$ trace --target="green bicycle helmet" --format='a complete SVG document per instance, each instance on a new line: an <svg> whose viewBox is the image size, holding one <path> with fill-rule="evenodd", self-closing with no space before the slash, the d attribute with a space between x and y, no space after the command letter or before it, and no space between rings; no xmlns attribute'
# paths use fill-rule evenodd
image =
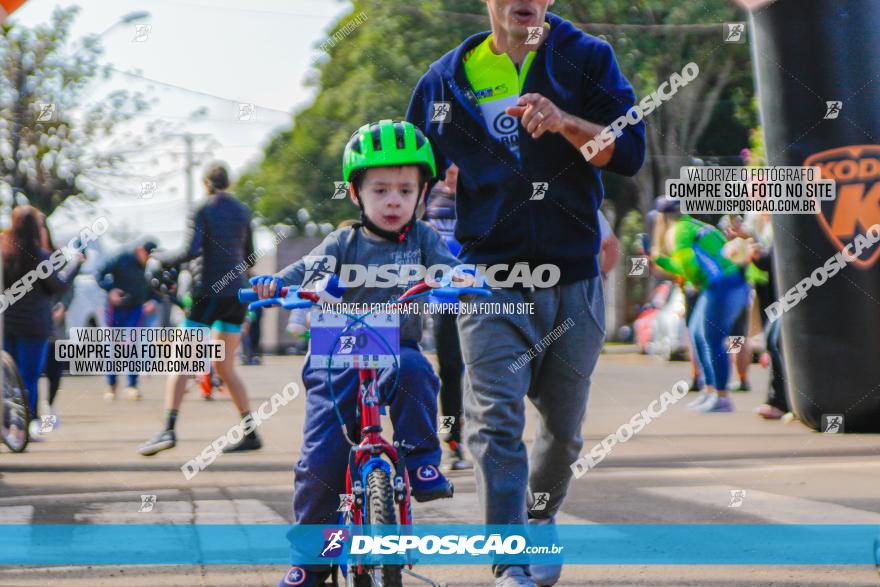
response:
<svg viewBox="0 0 880 587"><path fill-rule="evenodd" d="M343 177L345 182L350 182L355 172L374 167L387 167L409 165L415 165L422 169L424 181L430 182L438 174L431 144L419 128L407 121L386 120L364 125L353 134L345 148L343 158ZM383 238L395 242L402 243L416 221L417 202L412 217L400 231L394 232L385 230L378 226L366 216L363 205L355 188L355 192L361 212L361 225Z"/></svg>
<svg viewBox="0 0 880 587"><path fill-rule="evenodd" d="M372 167L382 167L408 165L416 165L424 169L429 180L436 176L436 165L431 145L420 129L408 121L394 121L385 119L377 123L365 124L354 133L345 147L343 158L343 171L344 181L348 182L355 171Z"/></svg>

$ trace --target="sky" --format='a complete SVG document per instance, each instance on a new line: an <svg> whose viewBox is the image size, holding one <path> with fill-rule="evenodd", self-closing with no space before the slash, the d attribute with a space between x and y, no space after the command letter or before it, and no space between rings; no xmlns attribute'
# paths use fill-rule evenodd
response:
<svg viewBox="0 0 880 587"><path fill-rule="evenodd" d="M50 0L29 0L9 20L32 26L48 21L55 6L81 6L71 35L74 40L89 34L100 34L104 52L101 62L112 64L117 71L108 81L94 84L85 100L95 102L114 90L142 91L157 101L148 112L123 131L139 132L149 121L161 120L179 127L174 132L196 133L195 149L204 164L216 158L228 162L234 174L261 157L262 148L276 132L291 125L292 113L311 102L316 91L303 83L322 54L318 48L331 24L351 9L345 0L252 0L245 2L226 0L85 0L75 4ZM164 246L174 247L180 243L186 218L183 137L162 148L134 154L130 166L138 177L113 193L103 193L100 204L113 226L124 226L132 235L149 234L158 237ZM147 10L149 17L135 24L118 24L123 15ZM195 202L205 197L196 172ZM203 109L203 118L193 122L191 113ZM249 104L254 108L248 121Z"/></svg>

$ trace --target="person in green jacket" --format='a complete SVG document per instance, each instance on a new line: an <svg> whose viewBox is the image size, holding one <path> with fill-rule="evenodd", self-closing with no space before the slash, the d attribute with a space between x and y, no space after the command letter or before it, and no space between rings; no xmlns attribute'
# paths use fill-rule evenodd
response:
<svg viewBox="0 0 880 587"><path fill-rule="evenodd" d="M663 198L657 202L658 219L655 229L659 236L652 251L653 260L656 265L682 282L690 282L701 291L688 324L694 350L707 386L688 407L701 412L731 412L735 409L726 391L729 374L728 339L735 319L749 301L749 288L739 267L722 253L727 240L722 232L715 227L680 213L679 201Z"/></svg>

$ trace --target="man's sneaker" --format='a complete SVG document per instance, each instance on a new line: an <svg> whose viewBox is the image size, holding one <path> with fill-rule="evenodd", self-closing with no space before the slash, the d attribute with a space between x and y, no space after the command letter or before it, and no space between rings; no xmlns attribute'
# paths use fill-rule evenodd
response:
<svg viewBox="0 0 880 587"><path fill-rule="evenodd" d="M174 430L166 430L157 434L139 446L138 451L141 455L150 456L157 454L159 452L172 448L176 445L176 436Z"/></svg>
<svg viewBox="0 0 880 587"><path fill-rule="evenodd" d="M460 443L454 440L450 440L448 443L449 447L447 454L447 462L444 466L445 470L452 471L468 470L473 468L473 464L465 458L463 449L460 444Z"/></svg>
<svg viewBox="0 0 880 587"><path fill-rule="evenodd" d="M276 587L289 587L293 586L300 587L319 587L325 585L325 579L330 576L330 570L318 571L307 570L302 567L296 566L292 566L285 574Z"/></svg>
<svg viewBox="0 0 880 587"><path fill-rule="evenodd" d="M257 450L261 448L262 444L255 432L250 433L252 434L247 434L238 442L232 445L225 446L222 450L223 453L231 453Z"/></svg>
<svg viewBox="0 0 880 587"><path fill-rule="evenodd" d="M510 566L505 569L501 575L495 579L495 587L537 587L535 581L527 574L525 567L519 566Z"/></svg>
<svg viewBox="0 0 880 587"><path fill-rule="evenodd" d="M530 564L530 569L532 580L540 587L551 586L558 582L562 571L562 564L561 563ZM549 531L544 531L540 536L542 539L547 538L554 544L559 544L558 534L555 527L555 516L549 518L541 519L529 518L529 524L536 526L550 526Z"/></svg>
<svg viewBox="0 0 880 587"><path fill-rule="evenodd" d="M108 386L107 390L104 392L103 399L106 401L111 402L116 399L116 386Z"/></svg>
<svg viewBox="0 0 880 587"><path fill-rule="evenodd" d="M448 498L453 496L454 488L451 482L433 465L424 465L408 471L412 495L418 502L425 502L443 498Z"/></svg>
<svg viewBox="0 0 880 587"><path fill-rule="evenodd" d="M710 395L715 395L709 393L705 391L700 391L697 395L695 399L690 402L686 405L687 409L694 410L698 409L700 405L708 399Z"/></svg>
<svg viewBox="0 0 880 587"><path fill-rule="evenodd" d="M125 394L127 398L134 401L138 401L142 399L142 394L140 390L135 387L130 386L125 389Z"/></svg>
<svg viewBox="0 0 880 587"><path fill-rule="evenodd" d="M716 393L696 408L698 412L707 413L733 412L734 408L733 404L729 397L721 397Z"/></svg>

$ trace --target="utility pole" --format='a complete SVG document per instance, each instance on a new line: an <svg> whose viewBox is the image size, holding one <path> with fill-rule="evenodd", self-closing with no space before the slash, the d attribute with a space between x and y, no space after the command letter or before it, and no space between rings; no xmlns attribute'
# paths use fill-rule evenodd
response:
<svg viewBox="0 0 880 587"><path fill-rule="evenodd" d="M194 196L193 171L195 165L193 151L194 138L192 134L187 133L182 135L186 148L185 153L186 161L185 165L186 183L185 218L189 218L192 208Z"/></svg>

